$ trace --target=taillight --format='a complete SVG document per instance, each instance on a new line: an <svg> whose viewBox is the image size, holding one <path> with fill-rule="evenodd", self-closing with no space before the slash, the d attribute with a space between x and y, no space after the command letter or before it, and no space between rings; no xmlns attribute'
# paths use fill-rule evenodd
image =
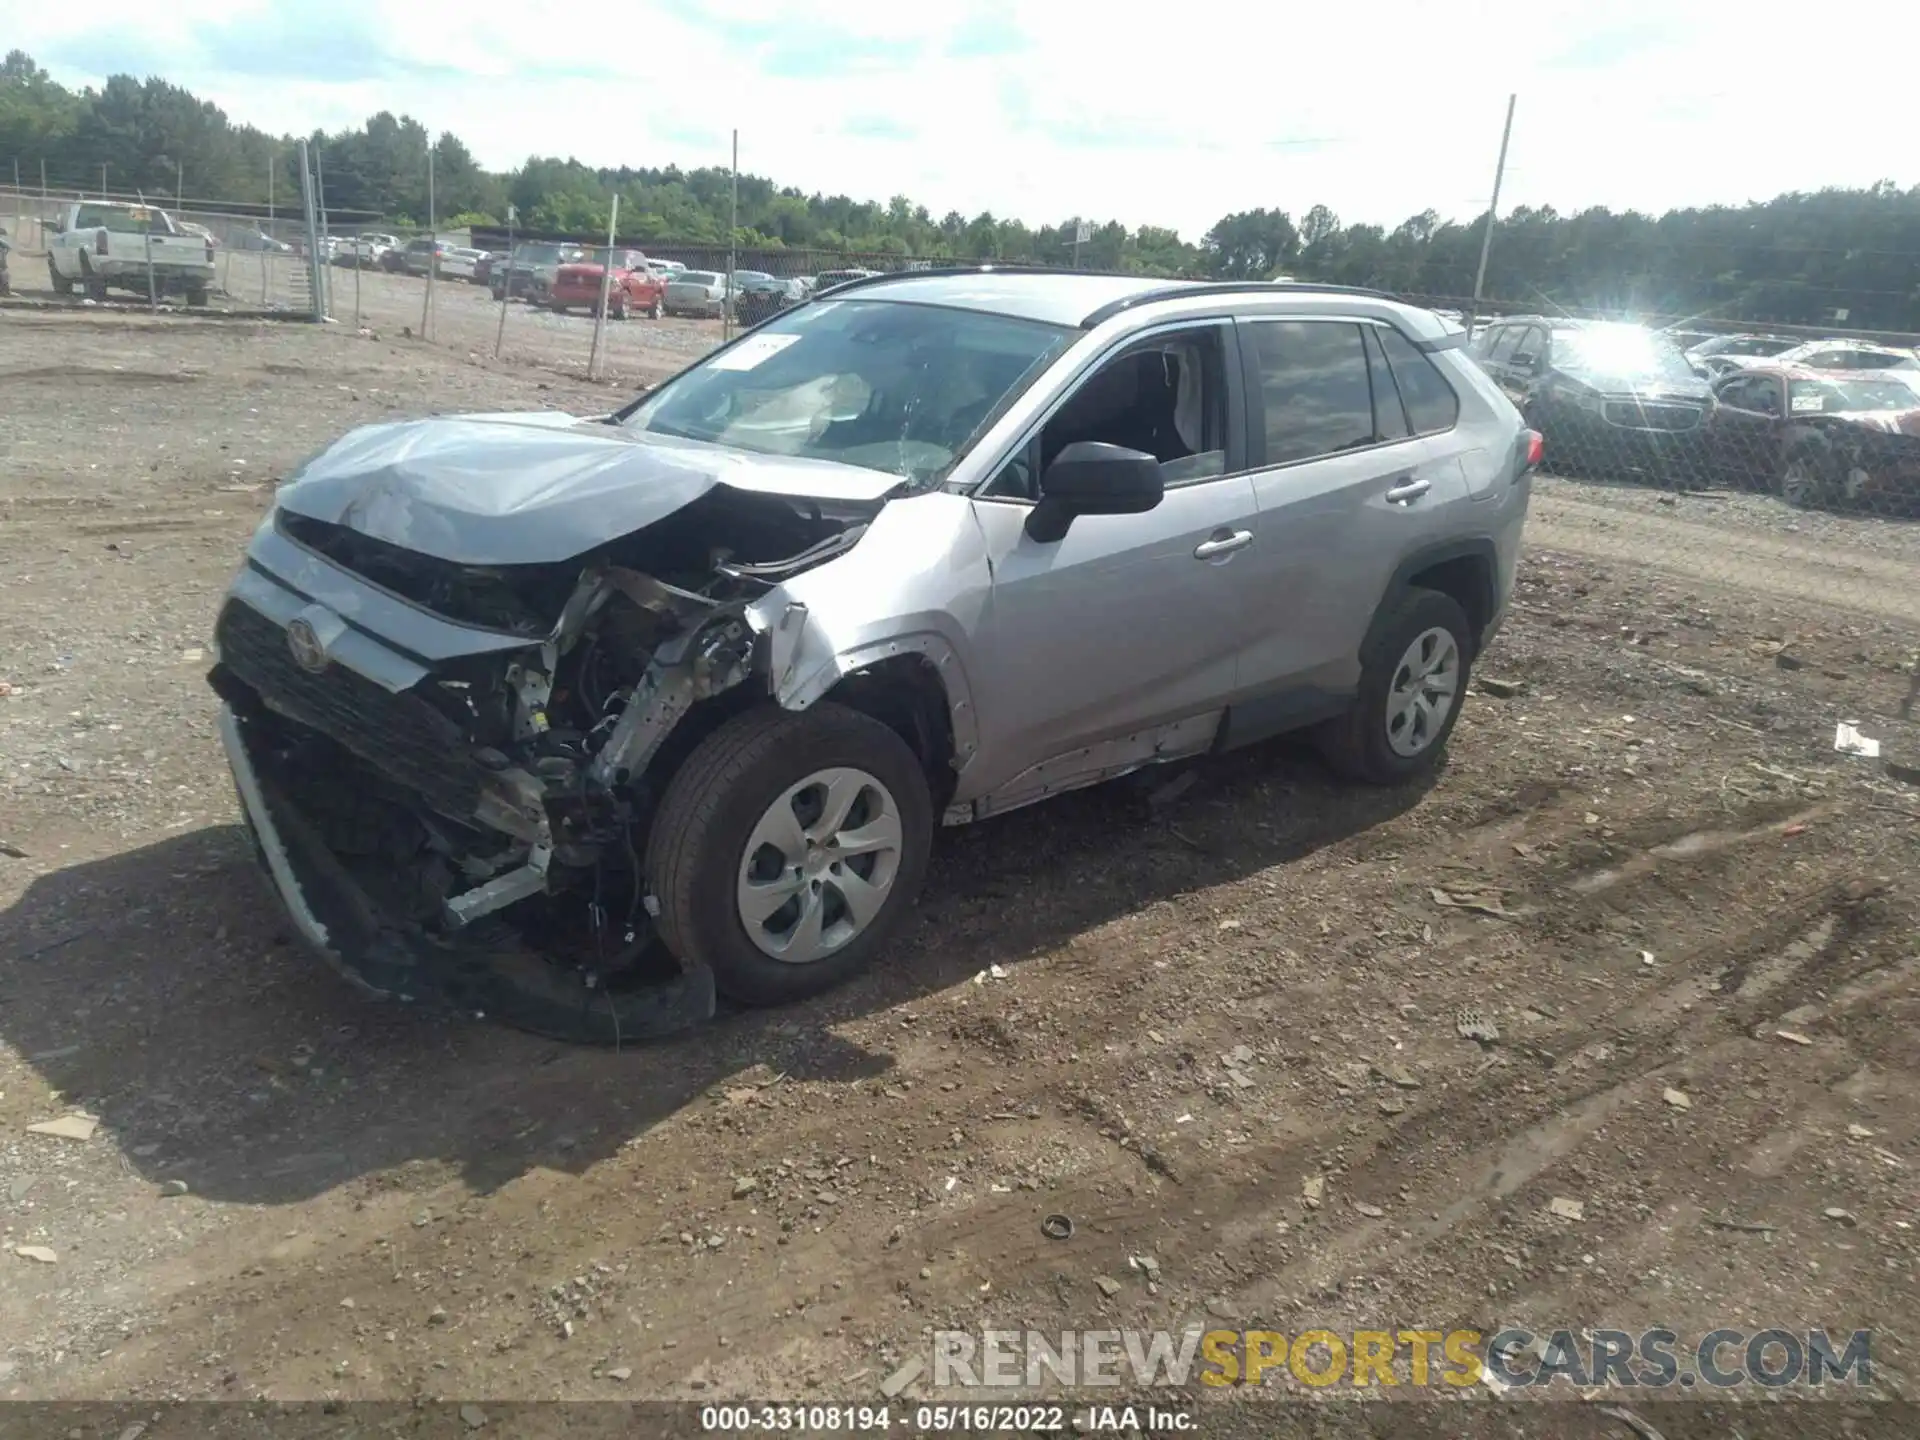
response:
<svg viewBox="0 0 1920 1440"><path fill-rule="evenodd" d="M109 242L107 232L103 229L96 233L95 252L103 257L109 253Z"/></svg>
<svg viewBox="0 0 1920 1440"><path fill-rule="evenodd" d="M1527 467L1530 471L1540 466L1544 457L1544 438L1540 431L1527 430Z"/></svg>
<svg viewBox="0 0 1920 1440"><path fill-rule="evenodd" d="M214 245L213 241L209 239L205 245L206 258L207 262L210 267L214 262Z"/></svg>

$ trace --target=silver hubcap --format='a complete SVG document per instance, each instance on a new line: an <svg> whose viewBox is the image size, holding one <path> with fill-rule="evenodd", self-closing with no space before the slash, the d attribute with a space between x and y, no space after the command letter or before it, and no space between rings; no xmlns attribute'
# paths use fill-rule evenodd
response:
<svg viewBox="0 0 1920 1440"><path fill-rule="evenodd" d="M1451 632L1437 626L1423 632L1407 648L1396 667L1387 701L1386 728L1390 749L1402 756L1414 756L1425 750L1439 734L1456 701L1460 677L1460 650Z"/></svg>
<svg viewBox="0 0 1920 1440"><path fill-rule="evenodd" d="M759 819L744 848L737 887L738 912L745 931L761 951L776 959L797 964L811 963L838 951L864 931L885 905L899 870L903 832L898 805L884 784L871 774L855 768L837 767L814 772L784 792Z"/></svg>

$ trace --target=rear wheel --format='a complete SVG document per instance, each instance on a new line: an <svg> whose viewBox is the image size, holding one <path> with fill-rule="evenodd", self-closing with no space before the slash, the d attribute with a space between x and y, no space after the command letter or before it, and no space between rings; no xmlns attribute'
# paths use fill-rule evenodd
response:
<svg viewBox="0 0 1920 1440"><path fill-rule="evenodd" d="M1321 728L1320 746L1331 766L1347 778L1375 784L1396 784L1432 767L1440 760L1465 697L1473 659L1474 636L1471 622L1458 602L1438 591L1409 589L1380 619L1363 655L1359 693L1350 712Z"/></svg>
<svg viewBox="0 0 1920 1440"><path fill-rule="evenodd" d="M549 307L554 314L565 314L567 309L565 305L557 301L551 301Z"/></svg>
<svg viewBox="0 0 1920 1440"><path fill-rule="evenodd" d="M798 714L769 706L736 716L702 743L673 777L651 830L646 868L659 903L661 937L684 963L711 967L718 988L740 1003L784 1004L822 992L852 975L882 950L918 894L931 846L933 802L919 760L894 730L863 714L826 701Z"/></svg>
<svg viewBox="0 0 1920 1440"><path fill-rule="evenodd" d="M1838 459L1823 438L1810 437L1791 448L1783 458L1780 470L1775 479L1776 494L1796 508L1812 508L1831 503L1844 487Z"/></svg>
<svg viewBox="0 0 1920 1440"><path fill-rule="evenodd" d="M664 317L665 311L662 299L656 298L649 307L647 314L649 319L658 320Z"/></svg>
<svg viewBox="0 0 1920 1440"><path fill-rule="evenodd" d="M193 287L187 293L187 303L189 307L204 307L210 303L210 290L206 287Z"/></svg>
<svg viewBox="0 0 1920 1440"><path fill-rule="evenodd" d="M55 294L61 296L70 296L74 290L74 282L61 274L50 257L49 262L50 283Z"/></svg>
<svg viewBox="0 0 1920 1440"><path fill-rule="evenodd" d="M616 293L609 302L609 318L618 321L625 321L628 317L627 303L624 294Z"/></svg>

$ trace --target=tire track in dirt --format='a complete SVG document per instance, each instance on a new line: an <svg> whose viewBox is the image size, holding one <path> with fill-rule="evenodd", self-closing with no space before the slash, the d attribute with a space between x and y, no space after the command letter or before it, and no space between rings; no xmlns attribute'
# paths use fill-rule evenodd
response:
<svg viewBox="0 0 1920 1440"><path fill-rule="evenodd" d="M1920 591L1913 564L1829 543L1802 544L1749 529L1648 516L1625 509L1537 494L1531 503L1526 532L1526 544L1608 560L1635 563L1734 588L1846 607L1893 619L1920 622Z"/></svg>

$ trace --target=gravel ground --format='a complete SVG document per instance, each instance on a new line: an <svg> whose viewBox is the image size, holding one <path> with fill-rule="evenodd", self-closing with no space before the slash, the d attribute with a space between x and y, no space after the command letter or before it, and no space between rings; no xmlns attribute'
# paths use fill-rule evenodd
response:
<svg viewBox="0 0 1920 1440"><path fill-rule="evenodd" d="M932 1325L1480 1326L1873 1327L1881 1392L1908 1394L1915 1324L1920 790L1832 748L1842 718L1912 759L1920 731L1899 716L1920 639L1913 527L1797 515L1756 496L1702 500L1543 480L1514 608L1441 775L1398 792L1347 791L1286 743L1197 765L1177 797L1159 772L943 835L925 902L891 962L833 996L636 1052L573 1051L495 1027L368 1005L290 943L242 840L202 678L212 610L277 475L353 423L396 415L547 405L592 412L699 351L711 327L627 322L612 387L583 381L586 322L513 311L507 361L493 364L481 294L445 296L434 345L403 337L408 281L376 277L396 298L362 306L367 331L104 313L0 312L0 1244L0 1397L501 1399L772 1396L865 1400ZM30 1133L29 1125L82 1112L99 1123L85 1140ZM1497 1041L1462 1036L1463 1006L1494 1022ZM1076 1218L1071 1242L1041 1235L1049 1211Z"/></svg>

